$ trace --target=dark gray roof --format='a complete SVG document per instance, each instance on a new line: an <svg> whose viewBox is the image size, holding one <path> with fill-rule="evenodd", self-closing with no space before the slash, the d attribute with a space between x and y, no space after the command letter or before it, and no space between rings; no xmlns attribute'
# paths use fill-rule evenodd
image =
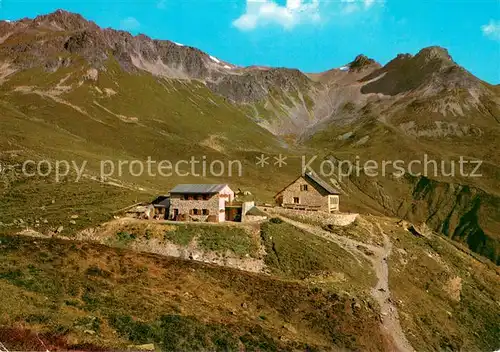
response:
<svg viewBox="0 0 500 352"><path fill-rule="evenodd" d="M171 189L170 193L178 193L199 194L210 194L217 193L227 186L227 184L180 184Z"/></svg>
<svg viewBox="0 0 500 352"><path fill-rule="evenodd" d="M329 184L318 176L309 172L305 174L306 179L307 178L321 187L330 194L335 195L339 195L340 193L334 188Z"/></svg>
<svg viewBox="0 0 500 352"><path fill-rule="evenodd" d="M153 207L162 208L169 208L170 206L170 197L166 196L160 196L156 198L152 203L155 206Z"/></svg>

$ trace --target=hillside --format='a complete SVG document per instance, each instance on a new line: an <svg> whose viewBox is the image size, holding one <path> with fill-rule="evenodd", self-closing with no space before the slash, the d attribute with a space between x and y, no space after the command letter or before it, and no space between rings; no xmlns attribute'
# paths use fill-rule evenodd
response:
<svg viewBox="0 0 500 352"><path fill-rule="evenodd" d="M1 296L0 341L13 350L102 350L154 348L161 350L345 350L492 351L499 348L500 178L500 89L480 80L456 63L444 47L428 47L414 54L401 54L384 65L362 54L341 67L318 73L305 73L296 69L256 66L240 67L189 46L98 26L79 15L60 10L34 19L0 22L0 285ZM342 227L311 215L272 213L273 220L246 226L156 223L123 218L123 209L166 193L177 183L228 183L235 190L249 191L258 204L273 203L273 196L302 172L304 157L318 173L322 162L329 161L335 170L322 177L342 193L340 211L361 214L354 223ZM401 176L390 163L386 174L367 175L368 167L356 166L349 175L343 162L386 161L421 162L425 156L437 163L426 175L423 163ZM458 172L460 159L470 162L462 171L470 175L477 160L482 160L479 178ZM171 165L164 174L157 167L161 161ZM286 165L277 165L277 157L286 157ZM154 160L154 173L145 165ZM264 155L266 166L255 163Z"/></svg>
<svg viewBox="0 0 500 352"><path fill-rule="evenodd" d="M378 314L367 298L360 294L353 296L327 284L311 284L296 279L314 278L318 274L335 276L333 271L338 260L330 250L317 249L314 241L295 229L295 236L305 241L304 260L296 264L299 275L282 275L278 269L273 276L252 274L232 269L154 255L141 254L127 249L115 249L101 245L65 241L58 239L11 237L1 236L2 263L0 271L2 297L16 297L15 301L3 301L1 325L12 327L0 329L3 342L12 349L38 349L40 342L30 345L29 339L15 340L24 330L45 331L41 337L46 344L55 348L122 348L152 343L164 350L192 349L201 350L234 350L241 347L250 350L294 350L301 349L322 350L334 347L378 351L389 344L378 329ZM137 227L132 241L145 241ZM281 255L290 255L289 250L284 250ZM339 250L333 252L349 258ZM332 262L315 262L321 258ZM220 242L232 247L227 241Z"/></svg>
<svg viewBox="0 0 500 352"><path fill-rule="evenodd" d="M1 303L0 338L8 348L20 350L59 349L109 350L153 346L160 350L194 349L199 350L352 350L375 351L399 348L405 335L413 349L421 351L446 350L494 351L498 346L499 308L496 300L500 291L497 268L434 234L417 236L393 218L359 217L354 223L342 228L329 225L328 232L313 223L274 219L255 228L232 225L177 225L128 220L115 221L79 234L76 240L63 236L48 237L0 236L0 251L4 259L0 266L0 289L5 300ZM244 263L250 257L264 261L262 266L253 266L253 273L223 266L223 260ZM376 279L381 273L375 263L379 260L388 267L390 278L387 284ZM393 246L387 263L378 253L382 244ZM396 328L385 330L395 322L399 313L400 337ZM163 256L175 251L179 258Z"/></svg>

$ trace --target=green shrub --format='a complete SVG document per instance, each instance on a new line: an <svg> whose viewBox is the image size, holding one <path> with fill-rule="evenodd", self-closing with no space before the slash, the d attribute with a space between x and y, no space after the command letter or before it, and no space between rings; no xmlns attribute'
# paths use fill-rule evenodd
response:
<svg viewBox="0 0 500 352"><path fill-rule="evenodd" d="M127 244L135 240L136 238L137 237L133 234L129 233L125 231L120 231L122 232L118 232L116 236L118 241L123 244Z"/></svg>
<svg viewBox="0 0 500 352"><path fill-rule="evenodd" d="M269 221L270 223L275 224L279 224L283 223L283 220L279 218L275 217L276 218L271 218Z"/></svg>

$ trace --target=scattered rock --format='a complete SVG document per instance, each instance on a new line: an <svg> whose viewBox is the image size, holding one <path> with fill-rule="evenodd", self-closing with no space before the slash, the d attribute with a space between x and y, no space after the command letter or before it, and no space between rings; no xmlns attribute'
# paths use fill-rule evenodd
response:
<svg viewBox="0 0 500 352"><path fill-rule="evenodd" d="M41 233L34 230L30 228L27 228L21 231L22 232L16 233L19 235L33 237L42 237L40 238L47 237ZM36 243L35 241L34 243Z"/></svg>
<svg viewBox="0 0 500 352"><path fill-rule="evenodd" d="M56 230L55 233L61 233L64 229L64 227L63 226L59 226Z"/></svg>
<svg viewBox="0 0 500 352"><path fill-rule="evenodd" d="M76 225L76 221L74 220L70 220L70 222L69 223L73 225Z"/></svg>
<svg viewBox="0 0 500 352"><path fill-rule="evenodd" d="M155 349L155 345L151 343L152 344L134 345L128 347L132 350L141 351L154 351Z"/></svg>
<svg viewBox="0 0 500 352"><path fill-rule="evenodd" d="M345 133L337 137L338 140L346 140L353 136L354 133L351 131L346 133Z"/></svg>
<svg viewBox="0 0 500 352"><path fill-rule="evenodd" d="M69 218L73 219L77 219L80 217L77 215L73 215Z"/></svg>
<svg viewBox="0 0 500 352"><path fill-rule="evenodd" d="M444 286L444 291L448 293L451 299L457 302L459 302L461 298L462 281L461 277L457 276L456 277L450 278Z"/></svg>
<svg viewBox="0 0 500 352"><path fill-rule="evenodd" d="M297 332L295 328L290 324L289 323L285 323L282 327L283 328L294 334L298 333Z"/></svg>
<svg viewBox="0 0 500 352"><path fill-rule="evenodd" d="M418 226L411 224L406 223L408 222L402 221L401 225L405 228L412 234L417 237L421 237L430 238L432 234L432 232L425 223Z"/></svg>
<svg viewBox="0 0 500 352"><path fill-rule="evenodd" d="M108 97L117 94L116 91L112 90L114 89L108 88L104 88L104 90Z"/></svg>
<svg viewBox="0 0 500 352"><path fill-rule="evenodd" d="M359 245L358 244L357 249L361 251L366 255L369 256L373 256L374 254L374 252L366 247L361 245Z"/></svg>
<svg viewBox="0 0 500 352"><path fill-rule="evenodd" d="M360 146L366 143L370 138L369 136L365 136L361 138L361 139L354 143L354 146Z"/></svg>
<svg viewBox="0 0 500 352"><path fill-rule="evenodd" d="M84 77L86 80L97 81L98 77L99 74L97 69L93 68L92 68L88 70L87 71Z"/></svg>

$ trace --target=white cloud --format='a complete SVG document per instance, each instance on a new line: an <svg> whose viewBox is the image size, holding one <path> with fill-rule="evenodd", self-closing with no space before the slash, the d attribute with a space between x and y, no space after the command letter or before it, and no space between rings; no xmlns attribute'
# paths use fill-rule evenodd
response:
<svg viewBox="0 0 500 352"><path fill-rule="evenodd" d="M372 6L375 2L375 0L364 0L364 4L366 8L368 8Z"/></svg>
<svg viewBox="0 0 500 352"><path fill-rule="evenodd" d="M356 12L365 9L365 10L370 8L374 5L376 1L374 0L340 0L341 6L341 12L345 14L348 14ZM377 2L383 5L384 1L385 0L378 0Z"/></svg>
<svg viewBox="0 0 500 352"><path fill-rule="evenodd" d="M241 30L252 30L261 25L278 24L286 29L290 29L301 23L318 23L321 17L319 10L319 0L287 0L285 6L281 6L273 0L247 0L247 5L246 12L232 23L233 25Z"/></svg>
<svg viewBox="0 0 500 352"><path fill-rule="evenodd" d="M484 35L492 39L496 40L500 40L500 21L490 20L489 24L485 25L482 26L481 29Z"/></svg>
<svg viewBox="0 0 500 352"><path fill-rule="evenodd" d="M165 8L166 10L166 0L159 0L156 5L158 9L164 10Z"/></svg>
<svg viewBox="0 0 500 352"><path fill-rule="evenodd" d="M124 30L135 30L139 28L140 27L140 23L136 18L132 17L127 17L120 22L120 28Z"/></svg>

